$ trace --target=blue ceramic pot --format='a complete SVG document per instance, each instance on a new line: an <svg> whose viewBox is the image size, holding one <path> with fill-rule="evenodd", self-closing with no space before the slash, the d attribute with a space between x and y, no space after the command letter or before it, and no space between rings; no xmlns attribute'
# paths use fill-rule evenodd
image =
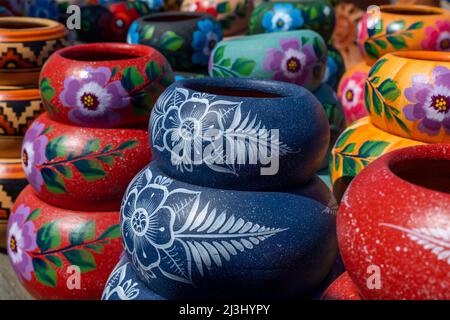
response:
<svg viewBox="0 0 450 320"><path fill-rule="evenodd" d="M163 172L176 179L197 185L238 190L271 190L289 187L295 187L308 181L320 167L325 155L329 140L329 125L321 104L309 91L296 85L280 82L245 79L199 78L179 81L171 85L159 98L152 112L149 128L154 158Z"/></svg>
<svg viewBox="0 0 450 320"><path fill-rule="evenodd" d="M335 90L336 90L340 81L346 70L345 65L343 58L341 54L334 46L328 45L328 50L327 65L323 80L323 83L327 84Z"/></svg>
<svg viewBox="0 0 450 320"><path fill-rule="evenodd" d="M257 298L290 298L304 295L315 289L325 278L333 265L337 250L335 230L336 202L327 187L316 177L299 189L274 192L256 192L234 191L201 187L173 180L158 169L156 163L152 162L137 175L129 186L123 200L121 210L121 229L125 247L134 268L141 279L152 291L169 299Z"/></svg>

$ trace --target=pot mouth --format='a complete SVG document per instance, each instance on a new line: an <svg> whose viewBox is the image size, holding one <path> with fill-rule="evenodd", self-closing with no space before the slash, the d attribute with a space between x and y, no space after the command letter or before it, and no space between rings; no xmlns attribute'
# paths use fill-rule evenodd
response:
<svg viewBox="0 0 450 320"><path fill-rule="evenodd" d="M436 62L444 62L450 63L450 52L440 51L397 51L399 52L392 53L390 54L396 57L416 60Z"/></svg>
<svg viewBox="0 0 450 320"><path fill-rule="evenodd" d="M195 20L199 18L203 17L207 14L203 13L197 12L181 12L171 11L173 12L168 12L156 14L153 14L142 17L143 22L156 22L154 23L165 22L182 22L191 20Z"/></svg>
<svg viewBox="0 0 450 320"><path fill-rule="evenodd" d="M131 45L123 43L103 43L102 45L94 44L85 44L68 47L57 52L62 58L75 61L86 62L102 62L107 61L130 60L139 59L143 57L148 56L155 52L151 47L140 45Z"/></svg>
<svg viewBox="0 0 450 320"><path fill-rule="evenodd" d="M30 31L35 30L39 30L46 29L58 26L58 22L47 19L36 18L12 17L7 17L3 18L0 18L0 30L5 29L10 32L16 32L14 31L20 32L30 30Z"/></svg>
<svg viewBox="0 0 450 320"><path fill-rule="evenodd" d="M439 15L445 12L442 8L435 7L423 5L384 5L380 6L381 13L386 13L404 16L422 16Z"/></svg>

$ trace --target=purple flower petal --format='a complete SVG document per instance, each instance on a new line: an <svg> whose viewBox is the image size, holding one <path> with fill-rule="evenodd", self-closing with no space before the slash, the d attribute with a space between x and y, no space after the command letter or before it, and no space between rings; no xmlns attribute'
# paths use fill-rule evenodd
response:
<svg viewBox="0 0 450 320"><path fill-rule="evenodd" d="M277 49L272 48L267 50L266 58L264 62L264 69L267 71L277 71L281 70L281 63L284 56L283 52Z"/></svg>
<svg viewBox="0 0 450 320"><path fill-rule="evenodd" d="M111 76L111 72L109 68L105 67L101 67L94 69L90 67L87 67L86 70L88 72L88 76L87 76L85 81L88 82L92 81L96 82L101 86L105 86L109 80Z"/></svg>
<svg viewBox="0 0 450 320"><path fill-rule="evenodd" d="M104 127L111 127L118 123L121 117L115 112L111 110L106 110L102 113L92 114L84 114L81 110L77 109L72 109L68 115L70 121L79 125L87 126Z"/></svg>
<svg viewBox="0 0 450 320"><path fill-rule="evenodd" d="M122 108L128 106L130 103L130 98L127 92L123 87L120 81L113 81L105 87L107 90L112 96L110 108Z"/></svg>
<svg viewBox="0 0 450 320"><path fill-rule="evenodd" d="M441 123L437 121L432 120L427 118L424 118L421 122L418 127L420 131L428 134L433 136L438 134L441 127Z"/></svg>
<svg viewBox="0 0 450 320"><path fill-rule="evenodd" d="M77 93L79 90L81 86L81 82L76 79L72 78L69 78L64 80L64 89L61 93L60 95L60 99L64 107L73 107L77 105Z"/></svg>
<svg viewBox="0 0 450 320"><path fill-rule="evenodd" d="M450 70L443 66L437 66L433 71L432 75L436 85L439 86L444 86L448 88L450 88Z"/></svg>
<svg viewBox="0 0 450 320"><path fill-rule="evenodd" d="M285 51L290 50L288 49L300 50L301 45L299 40L296 38L286 38L284 39L280 39L280 44L283 50Z"/></svg>

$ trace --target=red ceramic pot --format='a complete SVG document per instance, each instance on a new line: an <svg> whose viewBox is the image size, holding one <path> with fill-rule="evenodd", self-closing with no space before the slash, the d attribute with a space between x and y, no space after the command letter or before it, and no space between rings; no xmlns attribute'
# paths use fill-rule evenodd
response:
<svg viewBox="0 0 450 320"><path fill-rule="evenodd" d="M400 149L384 155L367 166L352 182L343 197L337 220L337 230L339 245L345 266L350 276L358 288L362 299L450 299L450 144L432 144Z"/></svg>
<svg viewBox="0 0 450 320"><path fill-rule="evenodd" d="M326 290L322 295L321 300L362 300L359 294L357 288L349 276L347 272L345 272L339 276Z"/></svg>
<svg viewBox="0 0 450 320"><path fill-rule="evenodd" d="M132 179L151 159L151 152L148 143L148 134L146 130L140 129L111 129L83 128L59 123L50 119L48 113L44 113L34 121L26 133L22 149L22 157L23 167L28 180L41 199L53 205L69 209L91 211L101 211L118 210L122 196L127 186Z"/></svg>
<svg viewBox="0 0 450 320"><path fill-rule="evenodd" d="M51 118L57 121L80 126L104 128L147 125L151 109L159 96L173 81L173 73L169 64L162 54L148 46L117 43L107 43L105 44L89 44L73 46L60 50L51 56L43 68L40 77L40 87L42 99Z"/></svg>
<svg viewBox="0 0 450 320"><path fill-rule="evenodd" d="M115 211L107 212L96 212L74 211L54 207L39 199L34 193L30 185L18 197L12 210L8 224L7 239L7 249L11 264L22 284L32 296L38 299L100 299L104 287L110 273L119 259L122 249L119 222L119 212Z"/></svg>

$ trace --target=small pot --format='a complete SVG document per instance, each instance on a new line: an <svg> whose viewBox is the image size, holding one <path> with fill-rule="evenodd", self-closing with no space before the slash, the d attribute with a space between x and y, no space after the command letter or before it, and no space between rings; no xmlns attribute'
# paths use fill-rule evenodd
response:
<svg viewBox="0 0 450 320"><path fill-rule="evenodd" d="M313 91L319 87L324 77L327 63L327 48L320 34L307 30L290 31L239 37L220 42L214 49L208 69L211 76L216 77L246 77L295 83Z"/></svg>
<svg viewBox="0 0 450 320"><path fill-rule="evenodd" d="M449 280L450 262L450 144L434 144L407 148L390 152L372 163L356 177L344 195L339 209L337 229L340 251L348 273L358 288L363 299L416 300L450 300L450 292L447 285Z"/></svg>
<svg viewBox="0 0 450 320"><path fill-rule="evenodd" d="M411 51L407 52L398 52L386 55L377 62L371 70L367 83L367 91L369 95L367 98L371 121L377 127L392 134L421 141L433 143L439 142L450 143L450 52L438 52ZM448 23L450 32L450 19Z"/></svg>
<svg viewBox="0 0 450 320"><path fill-rule="evenodd" d="M154 49L146 46L115 43L106 44L91 44L72 46L59 51L50 58L42 70L40 80L40 87L44 104L51 118L62 123L72 124L77 126L107 128L129 126L144 126L148 123L148 119L152 108L157 98L173 80L172 70L164 56Z"/></svg>
<svg viewBox="0 0 450 320"><path fill-rule="evenodd" d="M48 203L59 207L76 210L91 211L109 211L118 209L121 197L132 177L151 160L151 154L148 142L147 131L140 129L106 129L84 128L63 124L51 120L49 114L45 113L35 120L25 135L22 150L22 157L23 167L29 181L40 198Z"/></svg>
<svg viewBox="0 0 450 320"><path fill-rule="evenodd" d="M327 187L316 177L299 189L276 192L250 192L201 187L174 180L160 171L156 163L152 162L133 179L123 199L121 210L121 227L125 248L139 277L152 291L169 299L225 299L294 298L310 293L325 279L334 264L337 254L334 231L336 202Z"/></svg>
<svg viewBox="0 0 450 320"><path fill-rule="evenodd" d="M424 143L416 140L408 139L393 135L377 128L370 122L369 117L365 117L355 122L344 131L337 140L333 148L329 168L331 175L333 186L333 191L337 199L340 200L344 192L354 177L365 168L368 164L387 152L405 147L424 144Z"/></svg>
<svg viewBox="0 0 450 320"><path fill-rule="evenodd" d="M38 83L39 73L42 66L49 56L55 51L69 44L65 37L67 33L63 25L55 21L46 19L21 17L5 17L0 19L0 86L6 85L23 86L31 85L36 86Z"/></svg>
<svg viewBox="0 0 450 320"><path fill-rule="evenodd" d="M358 290L356 286L353 282L349 276L347 272L345 272L337 278L326 290L322 295L321 300L361 300Z"/></svg>
<svg viewBox="0 0 450 320"><path fill-rule="evenodd" d="M199 185L225 189L252 190L271 190L288 187L293 188L308 181L321 166L329 143L329 125L323 108L319 102L309 91L296 85L273 81L238 79L199 78L177 81L160 96L151 116L149 126L150 138L155 160L163 172L176 179Z"/></svg>
<svg viewBox="0 0 450 320"><path fill-rule="evenodd" d="M100 299L106 281L123 249L121 244L119 222L119 215L118 211L104 212L95 212L75 211L54 207L39 199L29 185L17 198L8 222L7 249L11 264L24 288L33 296L38 299L52 300L57 299L73 299L77 300L94 299Z"/></svg>
<svg viewBox="0 0 450 320"><path fill-rule="evenodd" d="M133 22L128 32L127 42L134 44L142 44L152 46L165 55L174 69L178 71L187 70L197 70L206 69L209 60L210 54L217 43L222 40L223 35L220 25L213 16L205 13L187 12L164 12L145 16Z"/></svg>

